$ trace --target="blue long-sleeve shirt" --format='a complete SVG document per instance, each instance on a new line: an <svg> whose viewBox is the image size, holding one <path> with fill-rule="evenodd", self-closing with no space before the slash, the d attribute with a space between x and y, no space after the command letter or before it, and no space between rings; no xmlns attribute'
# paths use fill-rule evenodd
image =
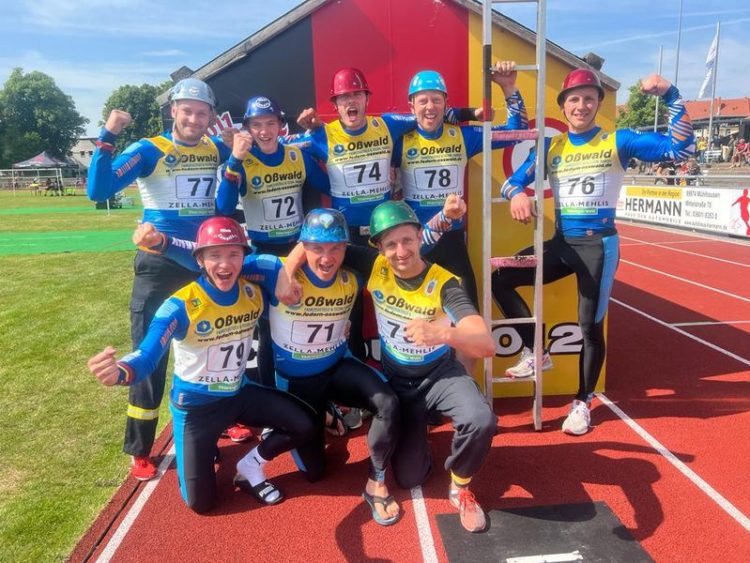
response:
<svg viewBox="0 0 750 563"><path fill-rule="evenodd" d="M576 237L614 229L618 191L622 185L622 176L629 160L635 158L649 162L665 160L683 160L692 155L696 147L692 125L677 88L673 84L662 97L670 116L667 134L620 129L610 134L596 126L584 133L569 132L545 140L545 164L555 200L556 230L565 236ZM535 180L535 151L531 150L527 159L501 187L501 195L509 200Z"/></svg>
<svg viewBox="0 0 750 563"><path fill-rule="evenodd" d="M214 214L218 167L230 156L231 150L217 137L204 137L195 145L186 145L174 140L170 131L152 138L140 140L130 145L114 159L111 151L98 148L94 153L90 167L87 194L92 201L104 201L134 182L137 182L144 207L143 220L155 224L160 231L179 238L194 239L201 222ZM104 127L100 133L99 142L112 145L117 137Z"/></svg>

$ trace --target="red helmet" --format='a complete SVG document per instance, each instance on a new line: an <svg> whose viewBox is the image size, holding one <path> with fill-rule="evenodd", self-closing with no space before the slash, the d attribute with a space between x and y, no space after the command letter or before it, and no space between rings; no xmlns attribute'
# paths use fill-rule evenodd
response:
<svg viewBox="0 0 750 563"><path fill-rule="evenodd" d="M568 74L564 80L561 90L557 97L557 104L562 106L565 95L570 91L576 88L585 87L593 87L598 90L600 102L604 98L605 92L602 86L599 78L597 74L591 70L587 69L575 69Z"/></svg>
<svg viewBox="0 0 750 563"><path fill-rule="evenodd" d="M348 93L363 91L369 94L371 93L368 86L367 81L363 73L358 68L349 67L338 70L334 75L331 84L330 98L333 103L337 96Z"/></svg>
<svg viewBox="0 0 750 563"><path fill-rule="evenodd" d="M246 254L250 252L250 249L245 231L238 222L229 217L216 216L205 220L199 227L196 240L196 244L193 250L193 256L200 250L211 247L234 245L242 245Z"/></svg>

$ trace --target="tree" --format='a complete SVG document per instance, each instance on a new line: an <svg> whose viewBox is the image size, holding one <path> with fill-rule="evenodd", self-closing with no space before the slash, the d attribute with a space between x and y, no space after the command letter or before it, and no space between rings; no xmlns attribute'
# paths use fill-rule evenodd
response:
<svg viewBox="0 0 750 563"><path fill-rule="evenodd" d="M630 128L637 129L643 127L653 127L656 104L656 97L640 92L640 82L629 88L629 97L626 110L620 110L616 122L617 128ZM659 115L658 124L664 124L667 122L667 109L664 103L660 103L659 108Z"/></svg>
<svg viewBox="0 0 750 563"><path fill-rule="evenodd" d="M24 75L22 68L15 68L0 91L0 168L7 168L15 162L31 157L45 150L60 158L65 158L71 148L85 131L84 126L89 121L77 112L72 97L61 91L50 76L35 70Z"/></svg>
<svg viewBox="0 0 750 563"><path fill-rule="evenodd" d="M146 84L140 86L130 85L124 85L116 89L107 100L103 108L101 126L105 123L112 109L120 109L129 112L133 119L131 125L124 129L118 137L116 143L116 150L119 151L141 138L154 136L162 132L162 125L160 109L156 101L157 96L169 89L173 84L171 79L157 86Z"/></svg>

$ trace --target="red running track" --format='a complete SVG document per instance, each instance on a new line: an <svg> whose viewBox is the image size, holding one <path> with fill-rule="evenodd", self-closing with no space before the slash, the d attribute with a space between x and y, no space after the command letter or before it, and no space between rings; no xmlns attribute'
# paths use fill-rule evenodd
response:
<svg viewBox="0 0 750 563"><path fill-rule="evenodd" d="M563 397L545 398L543 431L532 431L529 399L498 400L495 404L501 427L482 472L474 479L474 491L486 510L603 500L656 562L697 561L750 562L750 555L750 393L750 245L621 224L622 255L609 316L607 390L595 403L592 414L593 430L583 437L568 437L559 431L570 399ZM445 498L449 480L441 465L450 445L451 429L445 424L431 432L436 469L421 492L424 500L414 498L409 491L395 491L405 515L397 525L385 529L373 523L360 495L367 474L366 447L362 429L347 438L332 438L329 445L330 475L321 483L310 485L297 473L288 455L269 464L269 473L289 495L282 505L263 508L231 487L234 464L248 447L221 442L223 462L218 474L221 502L217 511L202 517L188 512L180 499L173 467L157 482L139 486L128 480L73 553L71 560L152 561L447 561L434 515L455 512ZM161 444L169 447L167 434Z"/></svg>

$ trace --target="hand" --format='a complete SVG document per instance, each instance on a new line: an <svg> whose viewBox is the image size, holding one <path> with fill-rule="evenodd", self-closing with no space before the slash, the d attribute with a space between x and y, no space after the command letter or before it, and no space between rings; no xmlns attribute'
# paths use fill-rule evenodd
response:
<svg viewBox="0 0 750 563"><path fill-rule="evenodd" d="M302 286L292 274L291 276L285 266L280 269L275 289L275 296L280 302L288 306L294 305L300 302L302 295Z"/></svg>
<svg viewBox="0 0 750 563"><path fill-rule="evenodd" d="M234 137L238 130L233 127L228 127L230 128L223 129L220 134L221 139L224 145L230 148L233 148Z"/></svg>
<svg viewBox="0 0 750 563"><path fill-rule="evenodd" d="M106 129L113 134L118 135L122 132L121 131L132 123L132 117L128 112L123 110L113 109L110 114L105 124Z"/></svg>
<svg viewBox="0 0 750 563"><path fill-rule="evenodd" d="M300 114L297 119L297 124L302 128L306 130L319 128L322 124L319 118L316 110L312 108L305 108Z"/></svg>
<svg viewBox="0 0 750 563"><path fill-rule="evenodd" d="M641 80L640 89L642 93L655 96L661 96L665 94L671 85L671 84L668 80L661 76L656 74L653 74Z"/></svg>
<svg viewBox="0 0 750 563"><path fill-rule="evenodd" d="M117 365L116 351L113 347L109 346L102 351L88 360L87 365L89 370L100 382L106 386L112 386L117 383L119 375L119 369Z"/></svg>
<svg viewBox="0 0 750 563"><path fill-rule="evenodd" d="M447 342L447 332L450 327L438 324L434 322L429 322L424 319L413 319L406 324L404 331L407 338L417 346L435 346L443 344Z"/></svg>
<svg viewBox="0 0 750 563"><path fill-rule="evenodd" d="M467 206L463 198L455 194L450 194L445 201L443 209L443 214L450 219L456 220L462 218L465 214L467 210Z"/></svg>
<svg viewBox="0 0 750 563"><path fill-rule="evenodd" d="M482 107L479 107L475 109L474 113L476 121L484 121L484 111ZM494 108L491 108L490 113L491 113L490 120L490 121L494 120L495 116L495 112Z"/></svg>
<svg viewBox="0 0 750 563"><path fill-rule="evenodd" d="M253 144L253 139L249 132L245 131L239 131L234 135L234 139L232 149L232 154L236 159L243 160L246 156Z"/></svg>
<svg viewBox="0 0 750 563"><path fill-rule="evenodd" d="M511 198L510 205L510 211L512 218L525 224L529 222L532 216L536 216L537 214L532 201L524 191L515 195Z"/></svg>
<svg viewBox="0 0 750 563"><path fill-rule="evenodd" d="M141 248L151 250L160 248L164 242L164 236L152 223L145 222L138 225L132 236L132 240L135 245Z"/></svg>
<svg viewBox="0 0 750 563"><path fill-rule="evenodd" d="M491 75L493 81L501 87L506 98L511 95L516 91L516 82L517 74L515 61L498 61L495 65Z"/></svg>

